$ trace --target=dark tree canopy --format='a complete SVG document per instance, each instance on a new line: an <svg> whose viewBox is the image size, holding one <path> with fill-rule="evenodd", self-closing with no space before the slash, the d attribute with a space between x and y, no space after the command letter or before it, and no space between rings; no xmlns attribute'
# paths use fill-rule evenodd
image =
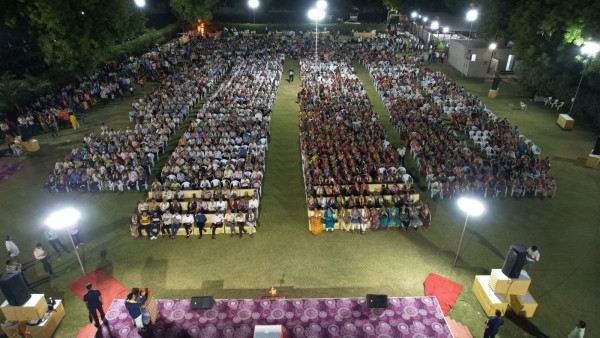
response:
<svg viewBox="0 0 600 338"><path fill-rule="evenodd" d="M144 16L138 11L132 8L129 1L117 0L5 0L4 5L12 10L4 13L4 23L9 27L35 41L41 52L46 63L54 67L67 71L89 71L97 65L104 50L120 42L134 33L143 29L145 20Z"/></svg>
<svg viewBox="0 0 600 338"><path fill-rule="evenodd" d="M212 18L212 11L216 5L221 1L219 0L170 0L170 5L173 11L178 18L185 21L207 20Z"/></svg>

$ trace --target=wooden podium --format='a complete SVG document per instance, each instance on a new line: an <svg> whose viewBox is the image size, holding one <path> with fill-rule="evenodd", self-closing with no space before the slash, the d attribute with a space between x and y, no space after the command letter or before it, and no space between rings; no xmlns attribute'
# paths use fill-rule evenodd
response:
<svg viewBox="0 0 600 338"><path fill-rule="evenodd" d="M156 300L154 296L153 289L149 288L134 288L130 291L134 293L139 293L139 290L145 290L146 292L146 299L145 303L140 307L143 309L147 309L150 315L150 323L155 324L158 317L159 313Z"/></svg>

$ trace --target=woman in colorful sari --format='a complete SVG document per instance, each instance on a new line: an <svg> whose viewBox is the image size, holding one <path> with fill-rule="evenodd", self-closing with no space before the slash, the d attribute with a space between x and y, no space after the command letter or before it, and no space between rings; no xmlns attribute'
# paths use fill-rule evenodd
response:
<svg viewBox="0 0 600 338"><path fill-rule="evenodd" d="M393 205L388 208L389 226L392 227L399 227L400 225L399 213L399 209L395 206Z"/></svg>
<svg viewBox="0 0 600 338"><path fill-rule="evenodd" d="M325 226L325 230L326 232L330 232L332 233L334 229L334 214L333 209L334 208L330 207L325 211L323 218L324 218Z"/></svg>
<svg viewBox="0 0 600 338"><path fill-rule="evenodd" d="M421 207L419 215L422 225L425 230L428 230L431 222L431 214L429 209L429 205L426 203Z"/></svg>
<svg viewBox="0 0 600 338"><path fill-rule="evenodd" d="M387 209L384 207L382 207L379 215L380 229L380 230L385 231L386 231L389 224L389 217Z"/></svg>
<svg viewBox="0 0 600 338"><path fill-rule="evenodd" d="M312 233L316 235L321 233L323 230L323 215L321 211L317 209L314 209L312 216L310 218L310 225Z"/></svg>
<svg viewBox="0 0 600 338"><path fill-rule="evenodd" d="M371 215L371 228L374 230L379 230L380 228L380 221L379 214L377 209L373 207L370 211Z"/></svg>

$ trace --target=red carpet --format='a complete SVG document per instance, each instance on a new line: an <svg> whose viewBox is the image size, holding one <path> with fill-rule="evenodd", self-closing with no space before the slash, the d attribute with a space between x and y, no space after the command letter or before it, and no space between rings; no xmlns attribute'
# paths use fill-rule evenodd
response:
<svg viewBox="0 0 600 338"><path fill-rule="evenodd" d="M88 283L92 283L94 289L99 290L102 295L104 312L107 312L114 299L125 299L130 290L123 285L102 269L98 269L82 277L67 287L78 297L83 300L83 297L88 290L84 287ZM79 332L77 338L83 338L94 337L97 330L93 324L89 324Z"/></svg>
<svg viewBox="0 0 600 338"><path fill-rule="evenodd" d="M436 296L445 316L448 316L449 311L452 309L458 298L463 288L463 286L457 283L436 274L430 273L424 282L424 290L425 296Z"/></svg>

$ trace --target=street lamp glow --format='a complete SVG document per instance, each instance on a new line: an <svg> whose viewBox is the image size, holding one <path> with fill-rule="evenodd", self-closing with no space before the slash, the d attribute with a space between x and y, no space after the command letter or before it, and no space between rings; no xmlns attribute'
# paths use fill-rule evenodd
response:
<svg viewBox="0 0 600 338"><path fill-rule="evenodd" d="M73 208L67 208L60 210L53 213L46 219L46 224L52 228L56 229L68 227L73 225L77 223L80 217L80 212Z"/></svg>
<svg viewBox="0 0 600 338"><path fill-rule="evenodd" d="M449 27L446 26L445 28L444 26L442 30L444 34L448 33L449 31Z"/></svg>
<svg viewBox="0 0 600 338"><path fill-rule="evenodd" d="M472 22L477 20L478 16L478 12L476 9L472 9L467 12L466 17L467 21Z"/></svg>
<svg viewBox="0 0 600 338"><path fill-rule="evenodd" d="M317 0L316 7L317 9L324 10L327 8L327 2L324 0L319 0L318 2Z"/></svg>
<svg viewBox="0 0 600 338"><path fill-rule="evenodd" d="M325 12L321 9L315 8L308 10L308 16L311 20L315 21L319 21L323 19L325 16Z"/></svg>
<svg viewBox="0 0 600 338"><path fill-rule="evenodd" d="M257 0L250 0L248 1L248 5L251 9L255 9L259 7L259 1Z"/></svg>
<svg viewBox="0 0 600 338"><path fill-rule="evenodd" d="M586 56L591 58L595 57L598 52L600 52L600 44L599 44L595 42L585 42L581 48L580 50L582 54Z"/></svg>
<svg viewBox="0 0 600 338"><path fill-rule="evenodd" d="M145 0L134 0L135 5L140 8L145 7L146 4Z"/></svg>
<svg viewBox="0 0 600 338"><path fill-rule="evenodd" d="M460 209L464 211L466 213L471 216L478 216L482 214L484 210L483 204L479 201L475 199L467 198L460 198L457 203Z"/></svg>
<svg viewBox="0 0 600 338"><path fill-rule="evenodd" d="M459 199L457 203L460 209L464 211L467 214L462 232L453 266L456 266L465 232L469 218L469 216L477 216L481 215L484 211L484 207L482 203L476 199L466 198L465 197Z"/></svg>
<svg viewBox="0 0 600 338"><path fill-rule="evenodd" d="M494 42L490 44L489 47L490 50L493 51L497 48L497 43Z"/></svg>
<svg viewBox="0 0 600 338"><path fill-rule="evenodd" d="M423 16L425 17L422 17L423 22L427 22L428 21L428 17L427 16Z"/></svg>
<svg viewBox="0 0 600 338"><path fill-rule="evenodd" d="M430 26L432 30L438 30L439 28L439 22L437 21L432 21L431 24L431 26Z"/></svg>
<svg viewBox="0 0 600 338"><path fill-rule="evenodd" d="M411 18L413 18L413 19L417 17L418 13L415 11L414 10L411 14Z"/></svg>

